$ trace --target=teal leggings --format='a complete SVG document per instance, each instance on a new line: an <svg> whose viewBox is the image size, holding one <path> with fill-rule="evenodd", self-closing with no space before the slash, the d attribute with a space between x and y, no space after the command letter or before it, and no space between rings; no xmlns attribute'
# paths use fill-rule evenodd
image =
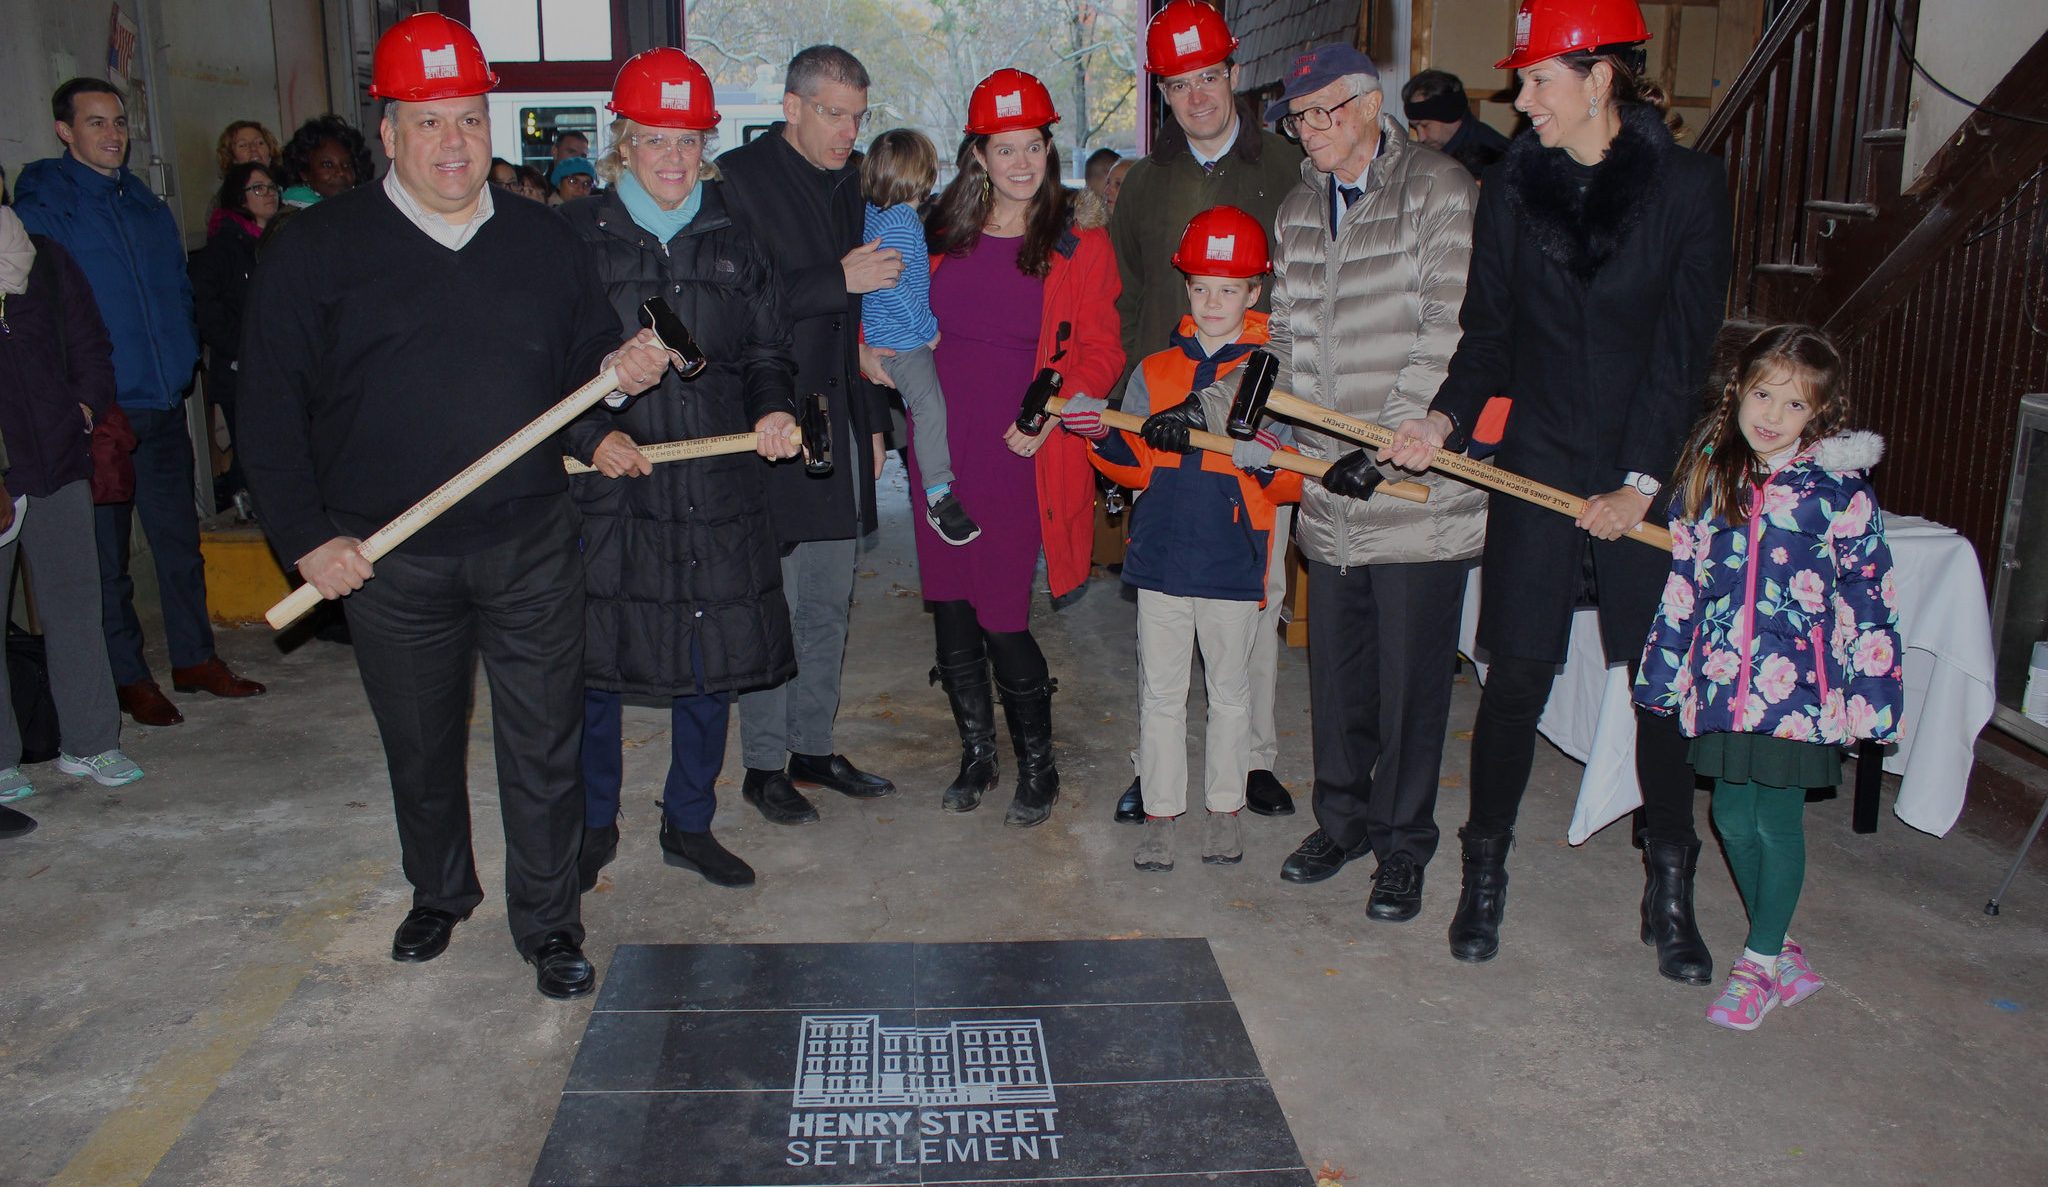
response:
<svg viewBox="0 0 2048 1187"><path fill-rule="evenodd" d="M1806 793L1804 789L1716 780L1710 812L1722 842L1751 923L1746 947L1762 955L1779 955L1802 888L1805 864L1803 821Z"/></svg>

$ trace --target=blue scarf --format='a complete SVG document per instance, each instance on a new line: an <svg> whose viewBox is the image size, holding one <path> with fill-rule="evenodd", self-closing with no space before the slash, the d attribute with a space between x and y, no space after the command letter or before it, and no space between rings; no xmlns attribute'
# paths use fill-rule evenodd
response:
<svg viewBox="0 0 2048 1187"><path fill-rule="evenodd" d="M663 210L651 195L629 170L622 170L614 187L634 222L665 244L694 220L702 205L703 183L701 176L681 205L674 210Z"/></svg>

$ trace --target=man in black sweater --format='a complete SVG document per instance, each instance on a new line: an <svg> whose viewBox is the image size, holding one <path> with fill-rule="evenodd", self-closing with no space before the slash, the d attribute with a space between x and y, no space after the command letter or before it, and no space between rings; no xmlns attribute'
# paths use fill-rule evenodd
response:
<svg viewBox="0 0 2048 1187"><path fill-rule="evenodd" d="M413 907L394 937L393 959L426 962L444 951L453 928L484 900L471 851L465 758L474 669L479 654L490 682L511 930L544 995L576 998L594 988L595 972L584 957L576 863L583 811L578 774L584 631L579 527L557 448L534 449L371 568L359 542L606 366L615 365L629 394L653 387L670 361L644 333L619 348L615 317L570 228L543 206L493 201L489 191L490 132L485 93L495 82L474 39L462 25L430 12L397 23L378 44L372 94L387 99L381 136L394 166L381 185L364 186L311 207L267 251L253 278L239 364L245 392L239 418L246 471L273 547L328 599L346 596L357 661L386 752L406 876L414 888ZM536 285L535 260L552 261Z"/></svg>
<svg viewBox="0 0 2048 1187"><path fill-rule="evenodd" d="M787 68L784 123L718 159L731 215L767 248L784 287L792 332L798 396L819 393L826 398L837 465L831 476L812 476L799 467L774 467L768 477L771 512L783 554L783 586L795 633L799 673L783 685L741 694L740 708L745 798L774 823L799 824L817 819L817 812L796 786L825 787L859 799L893 793L892 782L859 770L833 746L859 536L875 531L874 483L887 416L881 397L859 372L860 294L894 286L905 263L897 251L863 243L863 200L854 141L867 120L868 74L855 57L836 46L813 46L798 53Z"/></svg>

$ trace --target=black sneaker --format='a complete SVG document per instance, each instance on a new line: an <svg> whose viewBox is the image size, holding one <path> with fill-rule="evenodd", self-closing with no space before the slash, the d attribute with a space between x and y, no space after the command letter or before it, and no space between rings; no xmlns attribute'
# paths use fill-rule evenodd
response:
<svg viewBox="0 0 2048 1187"><path fill-rule="evenodd" d="M955 496L949 492L933 503L928 503L924 513L927 522L947 544L956 546L965 545L978 537L982 530L966 513Z"/></svg>

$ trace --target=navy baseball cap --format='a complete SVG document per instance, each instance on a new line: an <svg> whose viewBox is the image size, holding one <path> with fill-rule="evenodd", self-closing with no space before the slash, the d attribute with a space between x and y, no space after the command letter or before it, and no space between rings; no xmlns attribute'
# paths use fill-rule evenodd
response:
<svg viewBox="0 0 2048 1187"><path fill-rule="evenodd" d="M1266 108L1267 123L1276 123L1289 112L1291 102L1303 95L1317 91L1348 75L1363 74L1379 79L1380 73L1370 57L1349 44L1335 43L1318 47L1296 57L1284 76L1282 94Z"/></svg>

